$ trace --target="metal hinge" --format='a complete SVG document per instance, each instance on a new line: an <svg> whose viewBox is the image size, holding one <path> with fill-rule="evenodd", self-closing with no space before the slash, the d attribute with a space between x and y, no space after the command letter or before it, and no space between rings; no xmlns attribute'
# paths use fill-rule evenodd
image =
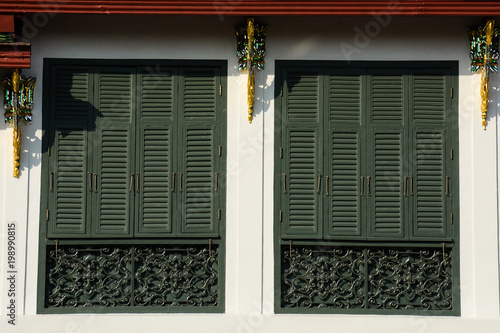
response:
<svg viewBox="0 0 500 333"><path fill-rule="evenodd" d="M222 156L222 147L223 146L219 145L219 149L218 153L219 151L219 156Z"/></svg>
<svg viewBox="0 0 500 333"><path fill-rule="evenodd" d="M219 95L222 96L222 85L220 85L219 88Z"/></svg>
<svg viewBox="0 0 500 333"><path fill-rule="evenodd" d="M283 149L284 148L280 147L280 159L283 159Z"/></svg>
<svg viewBox="0 0 500 333"><path fill-rule="evenodd" d="M51 156L51 147L48 147L48 156Z"/></svg>
<svg viewBox="0 0 500 333"><path fill-rule="evenodd" d="M46 219L48 222L49 218L49 210L47 210L46 213Z"/></svg>
<svg viewBox="0 0 500 333"><path fill-rule="evenodd" d="M219 207L218 212L218 220L221 220L221 210Z"/></svg>
<svg viewBox="0 0 500 333"><path fill-rule="evenodd" d="M280 222L282 222L282 214L283 216L281 209L280 211L279 218Z"/></svg>
<svg viewBox="0 0 500 333"><path fill-rule="evenodd" d="M450 152L450 159L453 160L453 149L451 149Z"/></svg>
<svg viewBox="0 0 500 333"><path fill-rule="evenodd" d="M451 87L450 97L453 98L453 87Z"/></svg>
<svg viewBox="0 0 500 333"><path fill-rule="evenodd" d="M451 216L451 223L453 226L453 214L452 212L450 218Z"/></svg>
<svg viewBox="0 0 500 333"><path fill-rule="evenodd" d="M281 86L280 91L280 97L284 96L283 95L283 86Z"/></svg>

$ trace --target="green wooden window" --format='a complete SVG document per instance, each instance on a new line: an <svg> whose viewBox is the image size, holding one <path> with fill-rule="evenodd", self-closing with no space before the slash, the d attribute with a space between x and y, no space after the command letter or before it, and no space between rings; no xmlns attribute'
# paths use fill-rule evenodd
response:
<svg viewBox="0 0 500 333"><path fill-rule="evenodd" d="M281 61L278 67L279 96L276 109L276 130L275 204L277 251L278 258L295 253L292 245L303 246L365 246L378 241L381 247L392 245L402 248L427 244L429 248L456 249L458 213L458 165L452 154L458 156L457 105L452 91L456 86L456 65L447 63L321 63L322 65ZM299 308L312 306L287 301L290 290L283 286L290 281L276 280L283 287L277 305L282 308ZM322 302L315 300L317 308L345 309L351 306L337 306L330 304L335 295L330 295ZM420 299L414 304L408 300L404 307L418 308ZM366 299L361 308L369 308L371 300ZM276 274L284 276L283 264ZM454 311L458 307L455 294ZM441 304L435 308L448 308ZM456 259L453 270L459 265ZM366 285L363 292L369 294Z"/></svg>
<svg viewBox="0 0 500 333"><path fill-rule="evenodd" d="M225 68L222 62L164 62L139 64L128 61L106 62L48 60L45 69L44 141L41 242L46 259L40 260L48 265L44 276L50 276L49 263L57 259L59 251L70 250L65 244L88 245L96 246L96 238L103 245L95 252L119 244L147 245L176 244L186 247L191 244L207 248L199 256L212 253L222 254L220 247L224 238L221 226L224 220L225 188L224 184L225 157L222 153L225 140L225 101L222 95ZM133 257L139 255L135 249L117 250L125 261L131 251ZM185 302L170 296L169 300L150 304L170 305ZM218 297L215 301L203 303L220 311L222 303ZM87 303L97 305L99 301L89 299L76 301L83 306ZM45 302L44 306L68 306L64 303ZM135 306L148 304L137 304L133 301L119 306ZM215 260L209 254L205 260ZM131 282L129 288L141 282ZM218 281L211 289L221 286ZM217 270L224 266L217 263ZM80 254L88 250L81 248Z"/></svg>

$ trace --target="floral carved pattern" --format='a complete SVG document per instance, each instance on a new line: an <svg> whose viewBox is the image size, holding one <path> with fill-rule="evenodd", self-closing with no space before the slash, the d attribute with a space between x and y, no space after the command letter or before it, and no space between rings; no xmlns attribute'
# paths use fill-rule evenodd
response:
<svg viewBox="0 0 500 333"><path fill-rule="evenodd" d="M412 248L331 247L293 246L290 253L290 247L284 245L281 250L282 264L281 269L282 275L281 308L323 308L346 309L382 309L399 310L404 309L427 310L453 310L451 250L446 248L443 256L443 248Z"/></svg>
<svg viewBox="0 0 500 333"><path fill-rule="evenodd" d="M132 277L130 247L103 247L97 248L82 246L58 246L57 255L55 247L49 247L48 256L48 272L47 287L48 291L46 301L48 307L77 307L100 306L110 307L117 306L130 306L131 285Z"/></svg>
<svg viewBox="0 0 500 333"><path fill-rule="evenodd" d="M153 247L137 247L135 258L137 266L135 277L136 278L135 301L136 305L148 306L216 306L218 301L218 271L217 248L211 248L210 255L207 247L194 246L183 248L157 246Z"/></svg>
<svg viewBox="0 0 500 333"><path fill-rule="evenodd" d="M149 246L86 246L82 245L76 246L65 245L57 247L49 246L47 250L47 270L45 303L47 308L70 307L93 307L191 306L218 306L219 277L218 246L187 245L169 246L163 245Z"/></svg>

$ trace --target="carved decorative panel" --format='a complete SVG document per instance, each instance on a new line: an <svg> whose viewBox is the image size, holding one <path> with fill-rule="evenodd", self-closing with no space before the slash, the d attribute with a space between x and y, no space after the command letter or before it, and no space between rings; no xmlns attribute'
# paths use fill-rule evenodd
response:
<svg viewBox="0 0 500 333"><path fill-rule="evenodd" d="M218 272L217 249L212 249L210 255L208 247L193 247L181 248L162 246L137 247L135 255L136 269L136 284L134 292L136 305L147 306L216 306L218 299Z"/></svg>
<svg viewBox="0 0 500 333"><path fill-rule="evenodd" d="M47 261L47 283L46 306L51 307L78 307L99 306L110 307L131 305L132 264L130 247L112 246L101 247L81 246L59 246L56 253L55 247L49 247Z"/></svg>
<svg viewBox="0 0 500 333"><path fill-rule="evenodd" d="M49 308L76 307L133 307L156 306L183 307L214 307L219 305L219 277L218 246L206 245L141 245L105 246L65 245L57 247L49 246L47 250L47 265L45 306Z"/></svg>
<svg viewBox="0 0 500 333"><path fill-rule="evenodd" d="M453 299L452 294L452 274L451 249L446 249L443 256L443 248L395 248L349 247L283 246L281 252L282 291L281 308L323 308L346 309L386 309L399 310L404 309L427 310L452 310Z"/></svg>

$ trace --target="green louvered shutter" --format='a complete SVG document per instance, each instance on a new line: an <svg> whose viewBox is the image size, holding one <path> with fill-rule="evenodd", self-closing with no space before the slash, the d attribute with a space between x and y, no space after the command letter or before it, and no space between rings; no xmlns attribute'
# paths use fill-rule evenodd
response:
<svg viewBox="0 0 500 333"><path fill-rule="evenodd" d="M137 125L138 166L139 176L135 174L133 178L138 180L139 184L135 183L132 189L135 193L138 216L135 233L142 236L156 236L172 233L172 190L171 186L173 157L172 156L172 143L174 92L174 77L171 69L163 68L157 72L144 71L139 76L139 108L136 119Z"/></svg>
<svg viewBox="0 0 500 333"><path fill-rule="evenodd" d="M280 189L282 201L282 238L316 238L322 236L322 230L320 222L322 218L322 177L322 155L323 149L321 137L323 132L320 123L320 101L323 95L320 93L321 77L318 72L296 71L298 72L287 72L283 89L283 108L284 126L282 134L283 156L281 174L275 175L281 179Z"/></svg>
<svg viewBox="0 0 500 333"><path fill-rule="evenodd" d="M328 187L323 191L328 198L328 204L326 208L328 220L325 224L327 228L326 234L333 237L340 236L344 237L349 236L354 237L362 235L362 211L360 197L360 183L361 171L364 164L362 149L362 144L365 138L364 131L361 126L362 122L362 108L363 82L362 71L354 72L350 70L348 75L337 71L328 77L327 86L328 102L327 123L329 124L328 139L325 145L326 152L325 156L328 160L325 183L328 182Z"/></svg>
<svg viewBox="0 0 500 333"><path fill-rule="evenodd" d="M413 178L414 186L412 198L412 208L413 236L418 237L443 238L451 235L451 229L446 219L450 214L447 205L448 196L452 194L446 194L446 185L447 179L450 175L447 171L447 153L450 149L447 141L446 116L447 111L451 110L451 104L449 76L441 71L418 70L413 72L412 79L413 87L412 91L411 124L412 130L410 150L410 157L413 162L411 174Z"/></svg>
<svg viewBox="0 0 500 333"><path fill-rule="evenodd" d="M44 175L48 180L49 203L48 208L48 237L84 237L90 235L89 216L89 197L87 172L89 172L87 148L88 150L88 131L93 119L92 107L89 101L92 97L92 88L91 75L88 68L64 67L58 67L51 72L51 101L50 118L53 122L51 124L49 148L50 149L48 175Z"/></svg>
<svg viewBox="0 0 500 333"><path fill-rule="evenodd" d="M133 206L131 198L131 167L134 160L134 149L133 144L134 140L132 128L132 110L135 104L135 69L123 68L102 68L96 75L97 109L99 114L93 148L97 154L95 155L93 181L95 204L93 220L96 222L95 235L110 237L123 237L131 235L131 210Z"/></svg>
<svg viewBox="0 0 500 333"><path fill-rule="evenodd" d="M219 108L220 101L219 94L219 69L180 69L181 82L180 87L179 116L179 127L180 132L178 138L180 148L177 168L176 170L178 183L175 188L181 212L175 215L180 227L178 231L180 236L210 236L214 237L219 235L219 204L222 181L219 160L220 131L217 127L218 121L221 116Z"/></svg>
<svg viewBox="0 0 500 333"><path fill-rule="evenodd" d="M368 99L369 135L366 145L370 154L368 155L370 167L366 169L368 176L371 175L369 194L366 190L370 204L367 211L368 235L390 239L399 239L405 236L404 224L406 219L403 200L404 192L404 158L406 131L404 127L405 122L404 91L404 78L401 73L385 71L371 71L368 77Z"/></svg>

